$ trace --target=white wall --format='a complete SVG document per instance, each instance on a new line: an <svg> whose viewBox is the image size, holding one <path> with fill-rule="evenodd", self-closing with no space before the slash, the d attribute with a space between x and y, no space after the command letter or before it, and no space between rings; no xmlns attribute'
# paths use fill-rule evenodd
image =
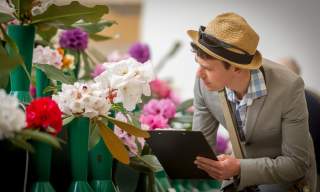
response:
<svg viewBox="0 0 320 192"><path fill-rule="evenodd" d="M142 15L142 41L148 43L151 48L153 61L156 63L172 45L175 40L179 40L183 43L183 47L174 58L169 61L158 77L165 78L173 78L175 87L179 88L182 98L188 98L193 96L193 83L197 66L190 51L190 41L186 34L186 30L191 29L198 29L199 25L205 25L217 15L223 12L232 11L242 15L260 36L260 43L258 48L265 57L274 60L284 56L294 56L300 64L302 69L302 74L306 85L320 91L320 63L319 59L320 51L320 0L264 0L238 0L234 1L224 0L145 0Z"/></svg>

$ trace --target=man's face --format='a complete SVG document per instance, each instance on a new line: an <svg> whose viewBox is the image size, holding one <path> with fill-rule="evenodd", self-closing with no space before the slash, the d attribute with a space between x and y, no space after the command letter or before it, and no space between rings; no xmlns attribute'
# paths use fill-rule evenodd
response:
<svg viewBox="0 0 320 192"><path fill-rule="evenodd" d="M231 82L234 76L234 67L232 66L228 69L225 68L223 62L217 59L203 59L197 56L195 57L196 61L199 65L197 72L197 76L203 81L209 91L217 91L221 90Z"/></svg>

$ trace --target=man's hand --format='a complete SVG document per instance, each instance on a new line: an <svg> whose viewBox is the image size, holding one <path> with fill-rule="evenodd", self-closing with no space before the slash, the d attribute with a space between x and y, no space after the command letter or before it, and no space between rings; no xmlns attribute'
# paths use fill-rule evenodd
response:
<svg viewBox="0 0 320 192"><path fill-rule="evenodd" d="M218 157L218 161L202 157L197 157L194 163L198 166L197 167L203 170L208 173L208 175L218 180L224 180L240 174L240 160L228 155L219 155Z"/></svg>

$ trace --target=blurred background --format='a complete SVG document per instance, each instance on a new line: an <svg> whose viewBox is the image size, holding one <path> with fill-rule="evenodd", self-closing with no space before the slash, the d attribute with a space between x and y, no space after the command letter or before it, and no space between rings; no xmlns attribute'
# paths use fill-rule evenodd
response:
<svg viewBox="0 0 320 192"><path fill-rule="evenodd" d="M159 73L158 76L163 79L170 79L173 85L182 99L193 97L193 83L197 66L191 53L190 45L190 40L186 34L186 30L191 29L198 29L199 25L205 25L217 15L223 12L233 11L243 16L247 21L256 31L260 36L260 42L258 48L265 57L272 60L277 60L283 57L294 57L299 64L302 70L302 76L305 81L306 86L318 91L320 90L319 78L320 66L318 58L318 50L320 50L320 23L319 0L309 0L305 1L295 0L268 1L246 0L229 1L213 0L160 0L110 0L110 13L106 17L117 21L118 24L101 32L107 35L115 35L119 37L106 42L96 43L96 45L101 52L107 53L116 49L120 52L126 52L127 48L135 42L141 42L149 45L151 52L151 58L155 66L163 58L176 42L180 42L181 46L174 56L166 64Z"/></svg>

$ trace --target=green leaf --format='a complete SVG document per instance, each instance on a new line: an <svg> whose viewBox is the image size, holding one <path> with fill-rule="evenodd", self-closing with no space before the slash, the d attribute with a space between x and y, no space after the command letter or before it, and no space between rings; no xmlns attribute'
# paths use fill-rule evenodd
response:
<svg viewBox="0 0 320 192"><path fill-rule="evenodd" d="M35 151L34 147L29 143L25 140L20 138L15 138L15 137L13 138L9 138L10 142L17 147L21 148L32 153L36 152Z"/></svg>
<svg viewBox="0 0 320 192"><path fill-rule="evenodd" d="M8 85L9 81L9 77L10 77L9 73L8 73L1 71L0 72L0 89L6 89Z"/></svg>
<svg viewBox="0 0 320 192"><path fill-rule="evenodd" d="M95 41L104 41L109 40L114 38L112 37L99 35L97 34L89 34L89 38Z"/></svg>
<svg viewBox="0 0 320 192"><path fill-rule="evenodd" d="M152 167L154 173L155 172L162 171L163 169L162 165L160 163L156 157L157 156L151 155L144 155L140 157L143 162L148 164L148 165Z"/></svg>
<svg viewBox="0 0 320 192"><path fill-rule="evenodd" d="M58 92L58 88L55 86L48 86L43 90L43 94L51 93L51 95L54 94Z"/></svg>
<svg viewBox="0 0 320 192"><path fill-rule="evenodd" d="M8 73L18 65L19 65L20 60L15 57L13 57L9 55L8 54L5 48L1 45L0 46L0 56L1 60L0 71L2 71Z"/></svg>
<svg viewBox="0 0 320 192"><path fill-rule="evenodd" d="M113 157L122 163L127 164L129 164L129 153L125 147L123 143L113 132L110 128L106 127L106 126L103 122L99 121L97 121L97 124L99 128L100 134Z"/></svg>
<svg viewBox="0 0 320 192"><path fill-rule="evenodd" d="M51 65L43 64L34 64L35 67L41 70L47 75L49 79L56 80L66 84L73 84L76 80L75 78L69 75L64 74L64 72Z"/></svg>
<svg viewBox="0 0 320 192"><path fill-rule="evenodd" d="M31 76L27 69L23 59L22 58L19 52L19 50L16 44L11 37L8 36L4 28L0 24L0 28L4 37L5 41L6 39L7 45L11 49L11 53L10 58L13 58L15 62L19 62L17 63L21 65L21 66L25 72L29 80L31 81Z"/></svg>
<svg viewBox="0 0 320 192"><path fill-rule="evenodd" d="M47 133L41 132L37 130L25 129L21 131L18 134L28 139L30 139L43 142L53 146L53 147L60 148L61 148L60 144L57 139L53 136Z"/></svg>
<svg viewBox="0 0 320 192"><path fill-rule="evenodd" d="M189 99L185 101L178 106L176 111L179 112L184 112L185 111L193 105L193 99Z"/></svg>
<svg viewBox="0 0 320 192"><path fill-rule="evenodd" d="M138 158L137 157L133 157L130 159L130 163L129 166L136 170L140 172L147 173L153 173L153 170L151 166L150 168L150 166L146 164Z"/></svg>
<svg viewBox="0 0 320 192"><path fill-rule="evenodd" d="M90 75L92 70L90 64L89 59L88 61L88 56L86 52L83 52L83 54L81 54L83 59L84 65L84 74L82 78L89 78L92 76Z"/></svg>
<svg viewBox="0 0 320 192"><path fill-rule="evenodd" d="M95 121L90 121L90 128L89 143L89 150L90 150L95 146L97 145L100 140L101 139L99 131L99 128L97 126Z"/></svg>
<svg viewBox="0 0 320 192"><path fill-rule="evenodd" d="M42 25L42 23L37 25L37 33L44 41L49 42L50 42L52 38L56 35L58 29L56 27L49 25L48 25L44 23Z"/></svg>
<svg viewBox="0 0 320 192"><path fill-rule="evenodd" d="M94 34L100 32L106 28L104 27L110 27L115 24L117 24L117 22L115 21L109 21L103 20L96 23L76 23L71 26L73 27L80 28L84 30L85 31L90 34Z"/></svg>
<svg viewBox="0 0 320 192"><path fill-rule="evenodd" d="M69 116L63 119L63 126L64 126L70 123L75 117L76 116Z"/></svg>
<svg viewBox="0 0 320 192"><path fill-rule="evenodd" d="M8 15L4 13L0 13L0 23L6 23L11 20L15 18L10 15Z"/></svg>
<svg viewBox="0 0 320 192"><path fill-rule="evenodd" d="M135 126L132 125L118 120L109 116L102 116L102 117L107 119L111 122L116 125L121 129L122 129L128 133L137 137L149 138L150 136L150 134L148 132L135 127Z"/></svg>
<svg viewBox="0 0 320 192"><path fill-rule="evenodd" d="M108 7L104 5L97 5L93 7L87 7L82 5L78 2L77 1L73 1L72 3L68 5L62 6L51 5L47 10L47 11L42 14L33 17L33 19L32 23L35 24L47 22L53 22L62 23L67 26L69 26L82 19L86 22L90 22L93 23L98 22L103 15L108 13L109 11Z"/></svg>
<svg viewBox="0 0 320 192"><path fill-rule="evenodd" d="M176 117L170 120L173 122L188 123L192 123L193 121L193 116L191 115L183 115L185 116L177 117Z"/></svg>
<svg viewBox="0 0 320 192"><path fill-rule="evenodd" d="M89 53L95 58L96 61L97 59L98 63L102 63L106 62L106 58L105 55L95 48L93 47L89 47L88 49Z"/></svg>

